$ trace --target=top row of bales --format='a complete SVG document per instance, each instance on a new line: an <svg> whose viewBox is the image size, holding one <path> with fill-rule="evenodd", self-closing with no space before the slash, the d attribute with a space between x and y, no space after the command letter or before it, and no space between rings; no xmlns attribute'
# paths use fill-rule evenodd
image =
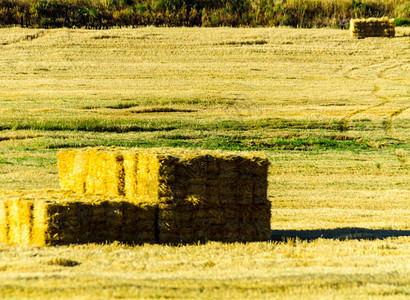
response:
<svg viewBox="0 0 410 300"><path fill-rule="evenodd" d="M233 202L240 204L252 204L265 203L267 198L267 177L269 161L255 152L239 156L233 153L209 151L170 149L133 149L129 150L117 149L89 148L82 150L69 150L61 151L58 155L61 188L81 194L100 194L112 196L124 196L130 201L143 202L156 204L161 203L170 203L177 204L183 202L218 204Z"/></svg>
<svg viewBox="0 0 410 300"><path fill-rule="evenodd" d="M381 18L356 19L351 19L350 24L350 29L351 37L355 38L376 37L395 37L395 28L394 19L389 19L386 17Z"/></svg>

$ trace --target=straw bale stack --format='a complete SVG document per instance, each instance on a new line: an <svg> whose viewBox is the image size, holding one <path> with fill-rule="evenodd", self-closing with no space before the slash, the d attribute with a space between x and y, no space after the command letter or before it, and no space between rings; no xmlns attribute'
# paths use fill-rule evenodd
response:
<svg viewBox="0 0 410 300"><path fill-rule="evenodd" d="M82 228L78 222L85 218L91 220L88 230L92 232L100 232L107 224L107 214L111 215L110 239L132 242L135 238L132 228L142 227L138 231L141 236L155 223L154 235L157 242L165 243L193 242L210 240L223 241L257 241L270 239L270 203L267 199L267 177L269 162L266 158L255 154L242 154L210 151L171 149L140 149L90 148L85 150L69 151L61 151L58 156L62 189L80 194L97 195L101 197L124 196L129 203L120 205L102 201L99 205L77 209L69 206L80 207L79 203L69 205L65 210L76 210L88 211L80 218L70 217L70 228ZM77 232L65 233L63 240L70 240L72 236L77 236L77 241L90 240L89 236L82 239L84 229ZM102 233L93 237L96 242L107 240L107 236ZM139 203L144 203L154 208L145 214ZM140 240L150 240L150 238L140 236ZM115 214L116 210L123 214Z"/></svg>
<svg viewBox="0 0 410 300"><path fill-rule="evenodd" d="M394 19L389 19L386 17L383 18L379 18L357 19L351 19L350 24L350 30L351 36L355 38L376 37L395 37L395 30Z"/></svg>
<svg viewBox="0 0 410 300"><path fill-rule="evenodd" d="M96 243L118 241L135 244L156 242L155 223L156 207L142 203L131 203L121 198L113 198L105 197L102 201L100 196L89 195L85 196L77 195L71 192L57 191L37 191L35 192L21 192L17 193L7 192L1 192L1 198L6 200L0 200L0 242L12 244L56 245L61 244L84 243Z"/></svg>

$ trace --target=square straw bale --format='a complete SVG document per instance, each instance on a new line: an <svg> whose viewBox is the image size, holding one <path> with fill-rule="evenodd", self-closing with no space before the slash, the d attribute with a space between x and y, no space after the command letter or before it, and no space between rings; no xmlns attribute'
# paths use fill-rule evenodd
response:
<svg viewBox="0 0 410 300"><path fill-rule="evenodd" d="M8 243L9 219L8 221L8 206L6 201L4 200L0 200L0 243Z"/></svg>
<svg viewBox="0 0 410 300"><path fill-rule="evenodd" d="M101 148L91 148L86 151L88 159L88 165L85 188L87 194L101 194L115 196L120 195L124 195L124 174L123 157L122 153L114 150Z"/></svg>
<svg viewBox="0 0 410 300"><path fill-rule="evenodd" d="M99 150L98 148L91 148L86 151L88 158L89 162L86 178L86 186L85 188L87 193L92 194L100 194L105 192L106 186L106 176L104 168L104 152Z"/></svg>
<svg viewBox="0 0 410 300"><path fill-rule="evenodd" d="M20 238L20 242L18 243L25 244L30 244L33 222L33 208L34 204L33 201L21 199L18 204L19 206L19 212Z"/></svg>
<svg viewBox="0 0 410 300"><path fill-rule="evenodd" d="M108 229L107 231L108 237L108 241L120 241L121 239L121 235L123 223L123 208L122 201L108 201L107 200L105 216L106 214L106 224Z"/></svg>
<svg viewBox="0 0 410 300"><path fill-rule="evenodd" d="M253 184L253 203L256 204L262 204L266 203L267 199L268 189L268 182L266 178L263 180L258 181Z"/></svg>
<svg viewBox="0 0 410 300"><path fill-rule="evenodd" d="M374 37L394 37L395 33L395 28L394 19L389 19L386 17L381 18L356 19L351 19L350 24L350 29L351 37L357 38Z"/></svg>
<svg viewBox="0 0 410 300"><path fill-rule="evenodd" d="M144 203L134 203L130 201L123 201L122 206L123 222L121 230L121 241L125 243L133 244L152 243L156 243L156 228L157 208L152 205Z"/></svg>
<svg viewBox="0 0 410 300"><path fill-rule="evenodd" d="M138 184L137 189L137 198L138 198L149 203L158 203L158 198L159 178L158 180L159 172L159 162L156 154L144 153L139 153L138 160L138 165L137 180Z"/></svg>
<svg viewBox="0 0 410 300"><path fill-rule="evenodd" d="M137 178L138 170L138 153L131 151L127 151L123 153L124 165L124 192L126 197L132 199L138 197L138 182Z"/></svg>
<svg viewBox="0 0 410 300"><path fill-rule="evenodd" d="M82 220L78 218L77 209L83 206L74 202L38 200L34 205L33 214L34 219L31 242L33 244L41 246L50 245L60 245L83 242L88 242L88 240L80 239L80 233L88 230L83 224Z"/></svg>
<svg viewBox="0 0 410 300"><path fill-rule="evenodd" d="M9 240L8 240L10 244L19 244L21 240L20 229L21 229L19 208L19 204L20 200L18 199L14 199L7 201L8 210L9 232L8 231Z"/></svg>
<svg viewBox="0 0 410 300"><path fill-rule="evenodd" d="M218 179L223 181L230 182L235 182L239 175L238 168L241 158L237 156L232 155L228 155L230 156L221 157L218 161L219 170Z"/></svg>
<svg viewBox="0 0 410 300"><path fill-rule="evenodd" d="M253 223L241 223L239 226L238 241L241 242L251 242L258 241L258 232L256 228Z"/></svg>
<svg viewBox="0 0 410 300"><path fill-rule="evenodd" d="M72 170L71 177L72 182L69 186L74 187L71 189L67 189L83 195L86 191L86 183L88 174L89 162L89 156L90 152L85 150L81 151L81 150L76 153ZM63 186L62 189L66 189Z"/></svg>
<svg viewBox="0 0 410 300"><path fill-rule="evenodd" d="M73 177L73 171L74 167L75 157L77 155L77 151L75 150L62 150L64 151L60 151L57 155L59 172L60 182L61 189L66 190L72 190L72 192L75 188Z"/></svg>
<svg viewBox="0 0 410 300"><path fill-rule="evenodd" d="M179 222L177 218L178 216L177 205L175 204L160 203L158 206L158 217L157 221L158 231L158 242L163 243L176 243L185 242L182 236L181 239L181 222Z"/></svg>
<svg viewBox="0 0 410 300"><path fill-rule="evenodd" d="M103 153L104 158L103 162L103 168L105 176L105 188L101 193L114 196L121 195L121 196L125 195L124 186L124 167L123 163L124 159L122 154L114 151L107 151Z"/></svg>

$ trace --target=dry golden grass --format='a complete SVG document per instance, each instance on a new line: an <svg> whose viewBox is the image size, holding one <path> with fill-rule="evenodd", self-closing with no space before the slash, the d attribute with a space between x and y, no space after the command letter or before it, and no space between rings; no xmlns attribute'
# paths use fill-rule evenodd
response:
<svg viewBox="0 0 410 300"><path fill-rule="evenodd" d="M0 189L20 189L59 188L56 155L58 149L105 145L155 147L187 147L238 150L262 150L272 163L269 178L269 198L272 202L272 234L275 239L298 236L313 239L273 243L229 244L214 243L176 247L153 245L130 247L114 244L48 248L0 246L0 297L18 298L23 295L35 298L70 297L74 294L81 298L131 297L244 298L364 298L379 297L406 298L409 294L409 196L409 105L409 28L396 28L396 38L351 39L348 31L328 29L299 30L284 28L237 29L233 28L145 28L101 31L73 30L45 30L35 39L28 41L23 36L36 34L38 30L13 28L0 30L0 185ZM65 269L65 261L81 263Z"/></svg>
<svg viewBox="0 0 410 300"><path fill-rule="evenodd" d="M319 239L312 242L290 240L286 242L276 243L227 244L215 243L200 245L174 247L158 245L148 245L131 247L115 244L44 248L0 246L0 291L2 298L12 298L27 297L31 299L43 299L68 298L72 299L135 298L207 299L212 298L257 299L316 299L341 298L346 299L369 298L384 298L405 299L409 294L409 237L402 237L383 240L333 240Z"/></svg>

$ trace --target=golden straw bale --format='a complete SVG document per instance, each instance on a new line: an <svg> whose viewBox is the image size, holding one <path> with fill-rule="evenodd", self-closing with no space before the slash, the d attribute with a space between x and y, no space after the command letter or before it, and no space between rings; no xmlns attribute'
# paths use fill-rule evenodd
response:
<svg viewBox="0 0 410 300"><path fill-rule="evenodd" d="M89 155L90 151L84 150L78 150L74 158L74 162L71 175L72 184L69 185L74 187L72 188L74 189L68 189L80 194L82 194L86 192L86 182L88 173L89 163ZM66 188L61 188L64 189Z"/></svg>
<svg viewBox="0 0 410 300"><path fill-rule="evenodd" d="M6 201L4 200L0 200L0 243L8 243L9 219L8 221L8 206Z"/></svg>
<svg viewBox="0 0 410 300"><path fill-rule="evenodd" d="M11 244L19 244L21 240L20 235L20 228L21 228L20 224L19 211L19 204L20 200L18 199L12 199L8 201L7 200L8 212L9 229L8 236L9 237L8 242Z"/></svg>
<svg viewBox="0 0 410 300"><path fill-rule="evenodd" d="M21 199L23 200L19 200L18 204L19 208L19 215L20 235L20 239L19 243L24 244L30 244L31 236L32 232L33 216L33 208L34 204L33 201L27 200Z"/></svg>
<svg viewBox="0 0 410 300"><path fill-rule="evenodd" d="M79 233L87 229L80 225L82 221L77 217L75 202L63 201L47 201L43 199L37 199L34 206L33 213L33 226L31 242L29 243L41 246L48 245L70 244L72 243L85 242L87 241L81 241L79 237Z"/></svg>
<svg viewBox="0 0 410 300"><path fill-rule="evenodd" d="M60 182L61 189L66 190L74 190L74 181L72 177L73 176L72 172L73 172L75 157L77 155L77 151L63 150L65 151L60 151L57 155L59 172Z"/></svg>
<svg viewBox="0 0 410 300"><path fill-rule="evenodd" d="M351 19L350 24L350 30L351 36L356 38L375 37L395 37L395 28L394 19L389 19L386 17L381 18L356 19Z"/></svg>
<svg viewBox="0 0 410 300"><path fill-rule="evenodd" d="M106 176L104 168L104 152L99 150L98 148L91 148L87 149L86 153L90 162L88 166L86 177L85 190L87 193L94 194L100 194L104 192L106 188L106 181L105 176Z"/></svg>
<svg viewBox="0 0 410 300"><path fill-rule="evenodd" d="M106 201L106 209L105 213L106 219L106 225L108 229L107 233L108 237L108 241L121 241L121 235L123 223L123 208L122 201Z"/></svg>
<svg viewBox="0 0 410 300"><path fill-rule="evenodd" d="M129 198L136 198L138 195L138 188L137 190L138 184L137 178L138 170L138 153L133 151L123 152L124 166L124 187L125 191L124 192L126 197Z"/></svg>
<svg viewBox="0 0 410 300"><path fill-rule="evenodd" d="M147 202L152 203L158 203L158 195L159 181L158 177L159 163L157 155L152 155L148 153L140 153L138 157L138 165L137 180L138 184L137 189L137 198L142 199Z"/></svg>
<svg viewBox="0 0 410 300"><path fill-rule="evenodd" d="M123 155L114 151L104 152L104 163L105 185L105 190L101 193L113 196L120 195L125 195L124 186L124 176Z"/></svg>
<svg viewBox="0 0 410 300"><path fill-rule="evenodd" d="M253 223L242 223L239 226L238 242L249 242L258 241L257 236L258 238L258 233L256 228Z"/></svg>
<svg viewBox="0 0 410 300"><path fill-rule="evenodd" d="M86 154L88 163L85 171L86 175L85 192L92 194L102 194L115 196L120 195L124 195L124 177L123 154L115 150L100 148L90 148L86 150Z"/></svg>

